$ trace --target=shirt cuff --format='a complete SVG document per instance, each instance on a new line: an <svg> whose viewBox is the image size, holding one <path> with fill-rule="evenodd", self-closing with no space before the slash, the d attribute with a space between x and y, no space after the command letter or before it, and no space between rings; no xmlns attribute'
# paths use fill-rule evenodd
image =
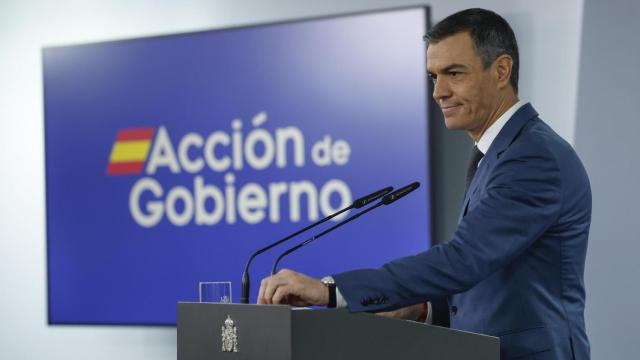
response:
<svg viewBox="0 0 640 360"><path fill-rule="evenodd" d="M348 304L347 303L345 299L342 295L338 287L336 285L336 308L346 308Z"/></svg>

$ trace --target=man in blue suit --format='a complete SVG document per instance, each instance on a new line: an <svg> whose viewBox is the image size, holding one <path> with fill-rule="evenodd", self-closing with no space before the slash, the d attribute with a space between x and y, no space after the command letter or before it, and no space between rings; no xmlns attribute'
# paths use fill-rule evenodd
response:
<svg viewBox="0 0 640 360"><path fill-rule="evenodd" d="M416 255L398 259L376 269L365 269L336 274L323 282L289 270L284 270L262 281L258 302L344 306L355 312L385 312L389 315L413 319L425 318L426 301L448 300L451 327L501 337L501 359L588 359L590 355L584 320L585 294L583 276L591 214L591 193L587 175L573 148L543 122L530 104L525 104L517 98L519 57L515 37L508 23L496 13L480 9L470 9L451 15L435 26L425 37L428 42L428 73L434 84L433 97L442 109L447 128L466 130L476 143L469 170L467 187L457 228L451 240Z"/></svg>

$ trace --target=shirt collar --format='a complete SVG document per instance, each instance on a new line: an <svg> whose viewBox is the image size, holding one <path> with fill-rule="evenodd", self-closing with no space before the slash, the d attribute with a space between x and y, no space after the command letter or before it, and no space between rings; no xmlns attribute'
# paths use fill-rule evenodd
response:
<svg viewBox="0 0 640 360"><path fill-rule="evenodd" d="M496 120L484 133L476 144L477 148L484 154L486 154L490 147L492 143L500 132L500 131L511 117L514 115L517 110L525 104L521 99L513 105Z"/></svg>

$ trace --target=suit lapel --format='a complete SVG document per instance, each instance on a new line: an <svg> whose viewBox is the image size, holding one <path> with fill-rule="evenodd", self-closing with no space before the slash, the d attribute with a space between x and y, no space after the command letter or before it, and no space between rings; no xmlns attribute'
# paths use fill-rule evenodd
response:
<svg viewBox="0 0 640 360"><path fill-rule="evenodd" d="M479 186L485 186L485 183L480 183L479 179L483 178L484 174L491 170L495 162L503 152L507 149L529 120L538 116L538 114L531 104L527 103L517 110L500 131L480 163L477 171L464 197L463 205L460 212L458 223L466 215L471 195L476 192Z"/></svg>

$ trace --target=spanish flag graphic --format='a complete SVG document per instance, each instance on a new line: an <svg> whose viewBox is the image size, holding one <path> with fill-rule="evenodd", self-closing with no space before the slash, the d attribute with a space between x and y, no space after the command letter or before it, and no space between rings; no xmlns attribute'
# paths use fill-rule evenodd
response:
<svg viewBox="0 0 640 360"><path fill-rule="evenodd" d="M116 140L112 148L110 159L107 170L107 175L117 175L138 174L142 172L147 157L150 149L152 139L154 132L154 128L132 128L128 129L121 129L118 133Z"/></svg>

